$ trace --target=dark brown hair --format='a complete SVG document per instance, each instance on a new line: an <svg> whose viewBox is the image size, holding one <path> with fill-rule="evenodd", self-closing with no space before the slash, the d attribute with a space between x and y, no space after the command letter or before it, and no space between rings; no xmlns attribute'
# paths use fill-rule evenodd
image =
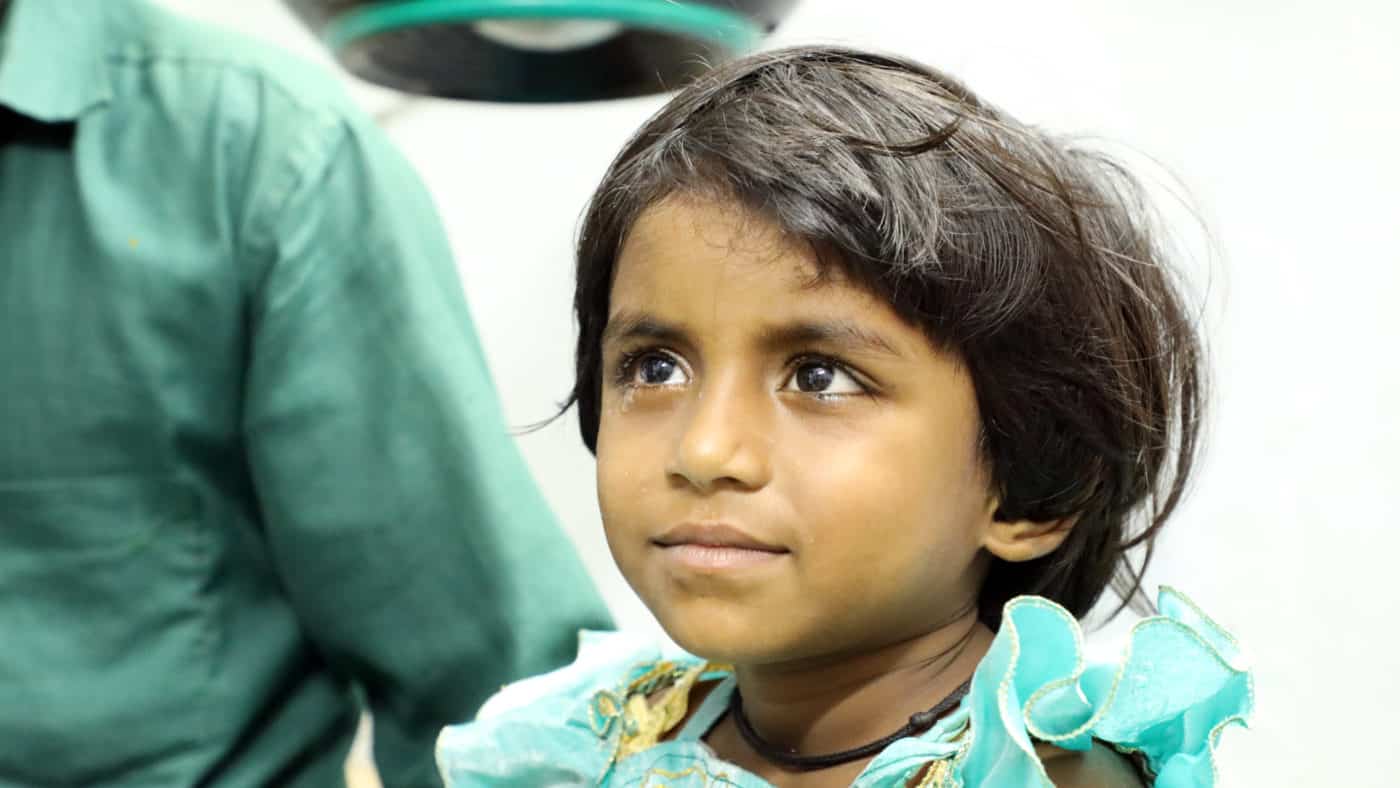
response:
<svg viewBox="0 0 1400 788"><path fill-rule="evenodd" d="M590 202L578 240L575 309L579 327L574 392L584 442L595 450L601 397L601 337L606 325L615 262L625 236L641 212L674 193L698 194L738 202L823 252L817 258L887 301L899 315L967 364L977 394L986 462L1001 505L998 518L1040 521L1078 517L1065 543L1048 557L1024 563L993 562L979 601L982 618L995 627L1004 603L1016 594L1043 594L1083 618L1113 580L1125 604L1140 599L1141 574L1151 556L1152 541L1181 498L1196 449L1203 393L1200 344L1162 249L1142 188L1122 165L1016 121L983 102L947 75L906 59L820 46L767 52L723 67L694 82L644 125L617 157ZM1140 564L1130 560L1129 550L1142 545Z"/></svg>

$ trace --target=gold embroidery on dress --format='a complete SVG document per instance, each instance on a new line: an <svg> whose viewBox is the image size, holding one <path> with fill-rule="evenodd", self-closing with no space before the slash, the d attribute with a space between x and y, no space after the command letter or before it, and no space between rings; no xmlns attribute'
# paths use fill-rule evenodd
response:
<svg viewBox="0 0 1400 788"><path fill-rule="evenodd" d="M733 786L734 784L726 774L713 775L699 766L691 766L678 772L673 772L657 768L648 771L639 787L640 788L670 788L666 783L652 782L652 777L658 777L669 780L678 780L682 778L693 776L699 776L703 778L702 786L717 785L724 785Z"/></svg>
<svg viewBox="0 0 1400 788"><path fill-rule="evenodd" d="M917 772L911 776L910 781L906 783L906 788L942 788L946 783L951 770L951 762L947 760L939 760L927 763Z"/></svg>
<svg viewBox="0 0 1400 788"><path fill-rule="evenodd" d="M685 668L672 661L661 661L651 665L639 676L617 690L600 690L594 694L587 711L589 726L599 738L609 738L617 727L617 741L596 783L602 784L617 761L656 745L660 739L684 718L688 709L690 692L698 680L713 673L732 672L732 666L715 663L703 664ZM650 701L659 692L664 692L654 703ZM718 779L730 784L722 774Z"/></svg>
<svg viewBox="0 0 1400 788"><path fill-rule="evenodd" d="M623 727L616 758L621 759L652 747L684 718L688 709L691 690L702 675L712 669L709 665L701 664L679 673L672 663L662 663L632 684L634 691L629 692L623 711ZM647 694L665 687L660 699L652 701ZM671 678L669 687L656 679Z"/></svg>
<svg viewBox="0 0 1400 788"><path fill-rule="evenodd" d="M595 693L589 709L588 720L590 727L599 738L605 738L611 729L612 724L622 711L622 702L611 692L604 690Z"/></svg>

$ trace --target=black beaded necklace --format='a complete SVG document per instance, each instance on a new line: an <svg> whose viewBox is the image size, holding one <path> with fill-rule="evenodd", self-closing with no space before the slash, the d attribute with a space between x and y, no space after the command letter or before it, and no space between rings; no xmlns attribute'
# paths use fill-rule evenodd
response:
<svg viewBox="0 0 1400 788"><path fill-rule="evenodd" d="M970 678L930 709L911 715L907 724L896 732L879 740L851 749L823 755L804 756L790 749L780 748L765 741L752 726L743 710L742 700L737 688L730 697L729 708L741 736L750 747L766 760L798 771L811 771L829 768L875 755L898 740L921 733L932 727L936 721L955 706L969 692L971 682Z"/></svg>

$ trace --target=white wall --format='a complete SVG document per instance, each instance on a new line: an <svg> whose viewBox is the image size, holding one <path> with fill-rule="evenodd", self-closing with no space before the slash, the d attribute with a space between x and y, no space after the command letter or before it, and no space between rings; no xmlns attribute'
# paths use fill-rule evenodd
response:
<svg viewBox="0 0 1400 788"><path fill-rule="evenodd" d="M1395 185L1400 179L1397 54L1400 14L1387 2L1178 2L946 3L923 0L806 0L781 33L779 42L834 40L895 50L946 68L1013 114L1057 129L1096 133L1151 154L1181 179L1213 233L1217 259L1207 261L1199 237L1187 244L1201 289L1210 291L1206 323L1214 355L1217 399L1207 453L1192 499L1169 530L1152 579L1184 588L1239 636L1257 665L1259 712L1254 732L1227 732L1223 753L1226 786L1394 785L1389 709L1399 700L1395 670L1396 571L1400 453L1400 376L1393 351L1400 338L1400 220ZM437 196L457 251L464 280L512 424L546 418L569 389L572 345L570 242L582 204L623 138L662 103L655 99L540 109L421 101L394 119L389 128ZM598 527L591 458L580 445L572 417L520 440L527 458L624 626L647 627L651 621L612 567ZM164 0L169 4L326 60L324 55L275 0ZM373 110L393 102L386 94L357 87L356 94Z"/></svg>

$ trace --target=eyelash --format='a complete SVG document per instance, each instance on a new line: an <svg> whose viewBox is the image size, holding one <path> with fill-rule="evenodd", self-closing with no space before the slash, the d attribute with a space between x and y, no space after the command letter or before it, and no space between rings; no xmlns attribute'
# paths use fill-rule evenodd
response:
<svg viewBox="0 0 1400 788"><path fill-rule="evenodd" d="M649 347L623 353L617 362L614 374L614 384L624 388L643 388L652 387L645 384L637 384L633 382L638 362L650 355L661 355L666 356L679 363L679 357L674 353L663 348L655 347Z"/></svg>
<svg viewBox="0 0 1400 788"><path fill-rule="evenodd" d="M784 386L788 385L797 371L805 364L821 364L828 365L847 376L861 389L861 393L798 392L820 401L827 402L855 396L871 396L876 392L866 377L847 364L832 356L816 354L799 354L790 359L785 366L790 371L784 378ZM636 366L642 360L652 355L666 356L679 365L683 365L680 358L676 353L661 347L649 347L623 353L616 365L613 382L622 388L637 389L659 388L659 384L640 384L635 382Z"/></svg>
<svg viewBox="0 0 1400 788"><path fill-rule="evenodd" d="M793 357L786 366L790 371L784 379L784 386L788 385L801 367L807 364L815 364L828 365L838 372L846 375L860 389L860 393L802 392L797 392L824 402L838 401L845 398L861 396L866 397L873 395L875 390L866 377L847 364L832 356L816 354L804 354Z"/></svg>

